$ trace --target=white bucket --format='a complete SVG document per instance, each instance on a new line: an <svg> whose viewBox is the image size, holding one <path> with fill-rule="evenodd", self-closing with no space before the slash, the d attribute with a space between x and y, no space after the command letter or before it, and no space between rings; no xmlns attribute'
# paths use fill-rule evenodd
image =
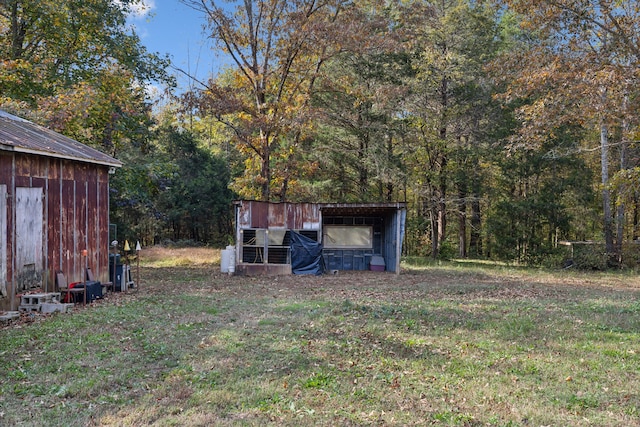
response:
<svg viewBox="0 0 640 427"><path fill-rule="evenodd" d="M229 259L227 269L227 271L229 275L233 275L235 272L235 262L236 264L235 255L235 246L230 245L229 247L228 245L226 250L229 254Z"/></svg>
<svg viewBox="0 0 640 427"><path fill-rule="evenodd" d="M227 249L221 251L221 260L220 265L222 274L223 273L228 273L229 271L229 264L230 264L233 253Z"/></svg>

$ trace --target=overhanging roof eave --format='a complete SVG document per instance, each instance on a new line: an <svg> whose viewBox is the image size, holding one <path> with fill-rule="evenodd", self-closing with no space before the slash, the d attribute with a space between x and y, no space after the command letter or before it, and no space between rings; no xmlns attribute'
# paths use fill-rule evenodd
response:
<svg viewBox="0 0 640 427"><path fill-rule="evenodd" d="M39 155L49 157L94 164L97 164L110 167L122 167L123 163L115 159L112 161L88 158L86 157L77 157L68 155L64 155L59 153L40 150L35 150L23 147L4 144L0 144L0 150L5 151L28 154Z"/></svg>

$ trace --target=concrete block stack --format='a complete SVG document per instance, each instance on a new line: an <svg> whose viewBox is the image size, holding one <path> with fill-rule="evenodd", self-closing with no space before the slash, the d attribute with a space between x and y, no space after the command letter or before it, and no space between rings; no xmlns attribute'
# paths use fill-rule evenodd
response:
<svg viewBox="0 0 640 427"><path fill-rule="evenodd" d="M0 312L0 323L5 324L18 319L20 318L20 312L16 311L10 311L6 312Z"/></svg>
<svg viewBox="0 0 640 427"><path fill-rule="evenodd" d="M48 313L61 312L65 313L70 311L74 304L64 304L60 302L60 292L54 292L52 293L42 293L26 294L21 296L21 305L18 307L20 312L33 312Z"/></svg>

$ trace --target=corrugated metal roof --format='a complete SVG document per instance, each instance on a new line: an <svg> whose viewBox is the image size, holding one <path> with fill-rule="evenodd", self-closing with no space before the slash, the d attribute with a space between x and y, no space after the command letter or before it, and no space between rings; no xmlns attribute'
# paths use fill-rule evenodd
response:
<svg viewBox="0 0 640 427"><path fill-rule="evenodd" d="M379 203L286 203L240 200L233 202L238 208L237 220L239 228L274 228L316 230L320 228L321 216L374 216L391 214L399 210L406 210L407 204L403 202Z"/></svg>
<svg viewBox="0 0 640 427"><path fill-rule="evenodd" d="M391 212L401 209L407 209L407 204L403 202L393 202L391 203L320 203L319 206L324 215L342 215L346 214L351 215L374 215Z"/></svg>
<svg viewBox="0 0 640 427"><path fill-rule="evenodd" d="M122 167L122 162L95 149L44 127L34 123L0 110L0 150L34 154L65 159L104 165L112 167Z"/></svg>

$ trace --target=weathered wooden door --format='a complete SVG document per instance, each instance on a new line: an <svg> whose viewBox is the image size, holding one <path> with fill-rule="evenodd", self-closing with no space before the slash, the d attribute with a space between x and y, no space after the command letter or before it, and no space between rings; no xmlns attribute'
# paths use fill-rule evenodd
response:
<svg viewBox="0 0 640 427"><path fill-rule="evenodd" d="M43 205L43 188L29 188L17 187L16 192L16 206L15 265L17 272L17 292L42 286L43 260L43 220L44 216Z"/></svg>

